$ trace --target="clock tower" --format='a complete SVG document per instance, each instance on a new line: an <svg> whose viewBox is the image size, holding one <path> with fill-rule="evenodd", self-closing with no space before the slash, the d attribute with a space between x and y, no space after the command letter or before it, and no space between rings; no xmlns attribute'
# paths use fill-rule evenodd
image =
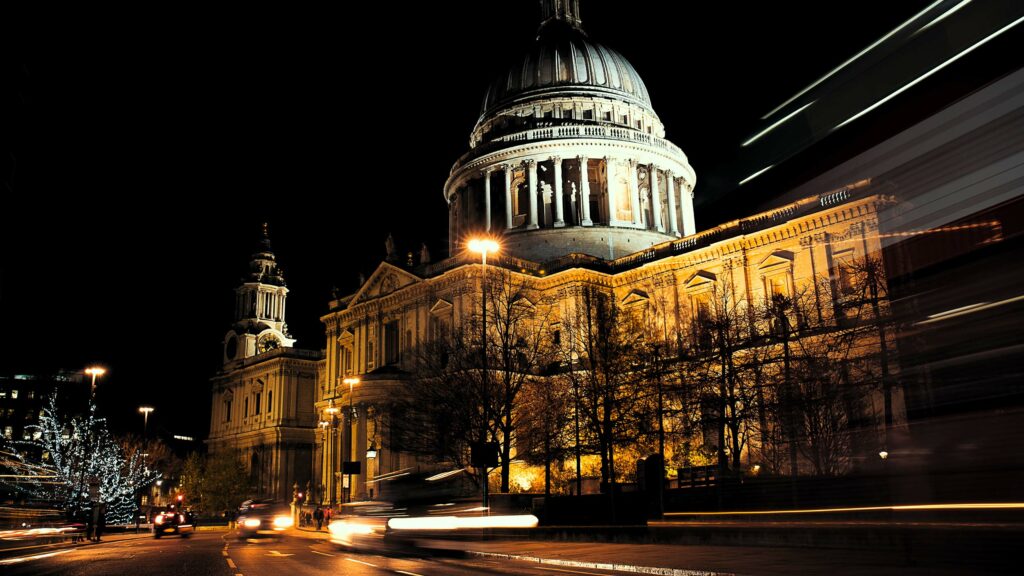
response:
<svg viewBox="0 0 1024 576"><path fill-rule="evenodd" d="M272 251L267 224L263 223L262 236L256 251L252 254L247 273L236 290L234 324L224 338L223 359L225 366L281 347L294 347L295 340L288 334L285 319L285 304L288 291L283 274Z"/></svg>

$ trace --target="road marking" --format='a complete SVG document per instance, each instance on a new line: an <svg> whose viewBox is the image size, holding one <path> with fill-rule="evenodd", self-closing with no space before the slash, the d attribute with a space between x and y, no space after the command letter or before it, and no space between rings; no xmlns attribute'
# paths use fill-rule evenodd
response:
<svg viewBox="0 0 1024 576"><path fill-rule="evenodd" d="M284 554L278 551L274 550L270 551L270 553L266 554L266 556L277 557L288 557L293 555L295 555L290 553Z"/></svg>
<svg viewBox="0 0 1024 576"><path fill-rule="evenodd" d="M655 574L663 576L733 576L729 573L696 570L643 566L637 566L625 564L603 563L558 559L542 558L533 556L475 551L469 550L465 552L470 557L503 559L507 560L517 560L542 564L578 568L586 568L647 574Z"/></svg>
<svg viewBox="0 0 1024 576"><path fill-rule="evenodd" d="M237 567L232 560L233 559L227 558L226 560L229 567L229 568L233 569L237 569Z"/></svg>
<svg viewBox="0 0 1024 576"><path fill-rule="evenodd" d="M74 551L72 550L57 550L57 551L46 553L0 560L0 565L16 564L19 563L33 560L46 558Z"/></svg>
<svg viewBox="0 0 1024 576"><path fill-rule="evenodd" d="M229 555L227 551L228 550L222 550L222 554L225 558L226 557Z"/></svg>
<svg viewBox="0 0 1024 576"><path fill-rule="evenodd" d="M379 568L380 567L374 564L350 558L346 558L346 560L357 563L377 568Z"/></svg>
<svg viewBox="0 0 1024 576"><path fill-rule="evenodd" d="M536 569L547 571L553 571L567 573L582 574L596 576L609 576L609 575L601 573L585 572L581 571L552 568L539 567Z"/></svg>
<svg viewBox="0 0 1024 576"><path fill-rule="evenodd" d="M410 576L424 576L419 574L411 572L399 570L395 570L396 573L403 574Z"/></svg>
<svg viewBox="0 0 1024 576"><path fill-rule="evenodd" d="M311 552L322 555L331 557L335 556L333 554L325 553L314 550L311 550Z"/></svg>

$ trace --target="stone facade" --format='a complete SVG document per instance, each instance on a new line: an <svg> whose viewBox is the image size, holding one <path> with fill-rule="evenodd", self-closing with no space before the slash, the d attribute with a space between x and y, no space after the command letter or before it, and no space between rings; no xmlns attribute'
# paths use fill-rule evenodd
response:
<svg viewBox="0 0 1024 576"><path fill-rule="evenodd" d="M252 496L290 501L296 484L303 489L311 481L313 444L317 418L313 410L314 392L322 356L320 352L294 348L295 340L288 335L285 320L285 303L287 292L283 276L278 268L265 227L260 248L252 256L249 275L236 291L235 323L224 339L224 367L211 381L212 396L210 433L207 441L210 457L239 457L249 469Z"/></svg>

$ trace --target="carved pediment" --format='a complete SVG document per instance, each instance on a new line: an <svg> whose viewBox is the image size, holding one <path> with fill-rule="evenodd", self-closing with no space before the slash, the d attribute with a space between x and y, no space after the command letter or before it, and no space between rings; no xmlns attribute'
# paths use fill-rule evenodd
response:
<svg viewBox="0 0 1024 576"><path fill-rule="evenodd" d="M387 262L382 262L351 300L349 307L358 304L386 296L398 290L422 281L422 279L402 269Z"/></svg>
<svg viewBox="0 0 1024 576"><path fill-rule="evenodd" d="M521 295L517 295L513 301L513 306L519 307L528 310L534 310L536 306L533 301L525 296Z"/></svg>
<svg viewBox="0 0 1024 576"><path fill-rule="evenodd" d="M623 299L621 303L623 306L628 307L648 302L650 298L646 291L635 289L629 292Z"/></svg>
<svg viewBox="0 0 1024 576"><path fill-rule="evenodd" d="M442 315L451 313L453 306L451 303L443 299L439 299L430 307L430 315Z"/></svg>
<svg viewBox="0 0 1024 576"><path fill-rule="evenodd" d="M695 273L684 283L687 290L691 290L705 287L709 285L713 285L717 280L717 276L710 272L701 270Z"/></svg>
<svg viewBox="0 0 1024 576"><path fill-rule="evenodd" d="M344 344L351 344L354 340L354 334L350 329L345 329L337 338L338 342Z"/></svg>
<svg viewBox="0 0 1024 576"><path fill-rule="evenodd" d="M762 271L763 270L779 266L792 266L794 259L794 255L792 251L778 250L770 254L760 262L759 267Z"/></svg>

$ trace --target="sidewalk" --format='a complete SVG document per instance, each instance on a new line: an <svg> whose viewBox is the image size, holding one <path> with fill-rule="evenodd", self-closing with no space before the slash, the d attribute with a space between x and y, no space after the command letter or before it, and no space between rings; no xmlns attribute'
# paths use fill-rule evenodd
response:
<svg viewBox="0 0 1024 576"><path fill-rule="evenodd" d="M31 543L39 540L7 541L0 543L0 558L20 556L60 549L109 543L142 538L152 538L151 532L144 530L137 534L133 532L109 533L103 535L101 542L95 542L84 540L72 541L70 537L48 543Z"/></svg>

